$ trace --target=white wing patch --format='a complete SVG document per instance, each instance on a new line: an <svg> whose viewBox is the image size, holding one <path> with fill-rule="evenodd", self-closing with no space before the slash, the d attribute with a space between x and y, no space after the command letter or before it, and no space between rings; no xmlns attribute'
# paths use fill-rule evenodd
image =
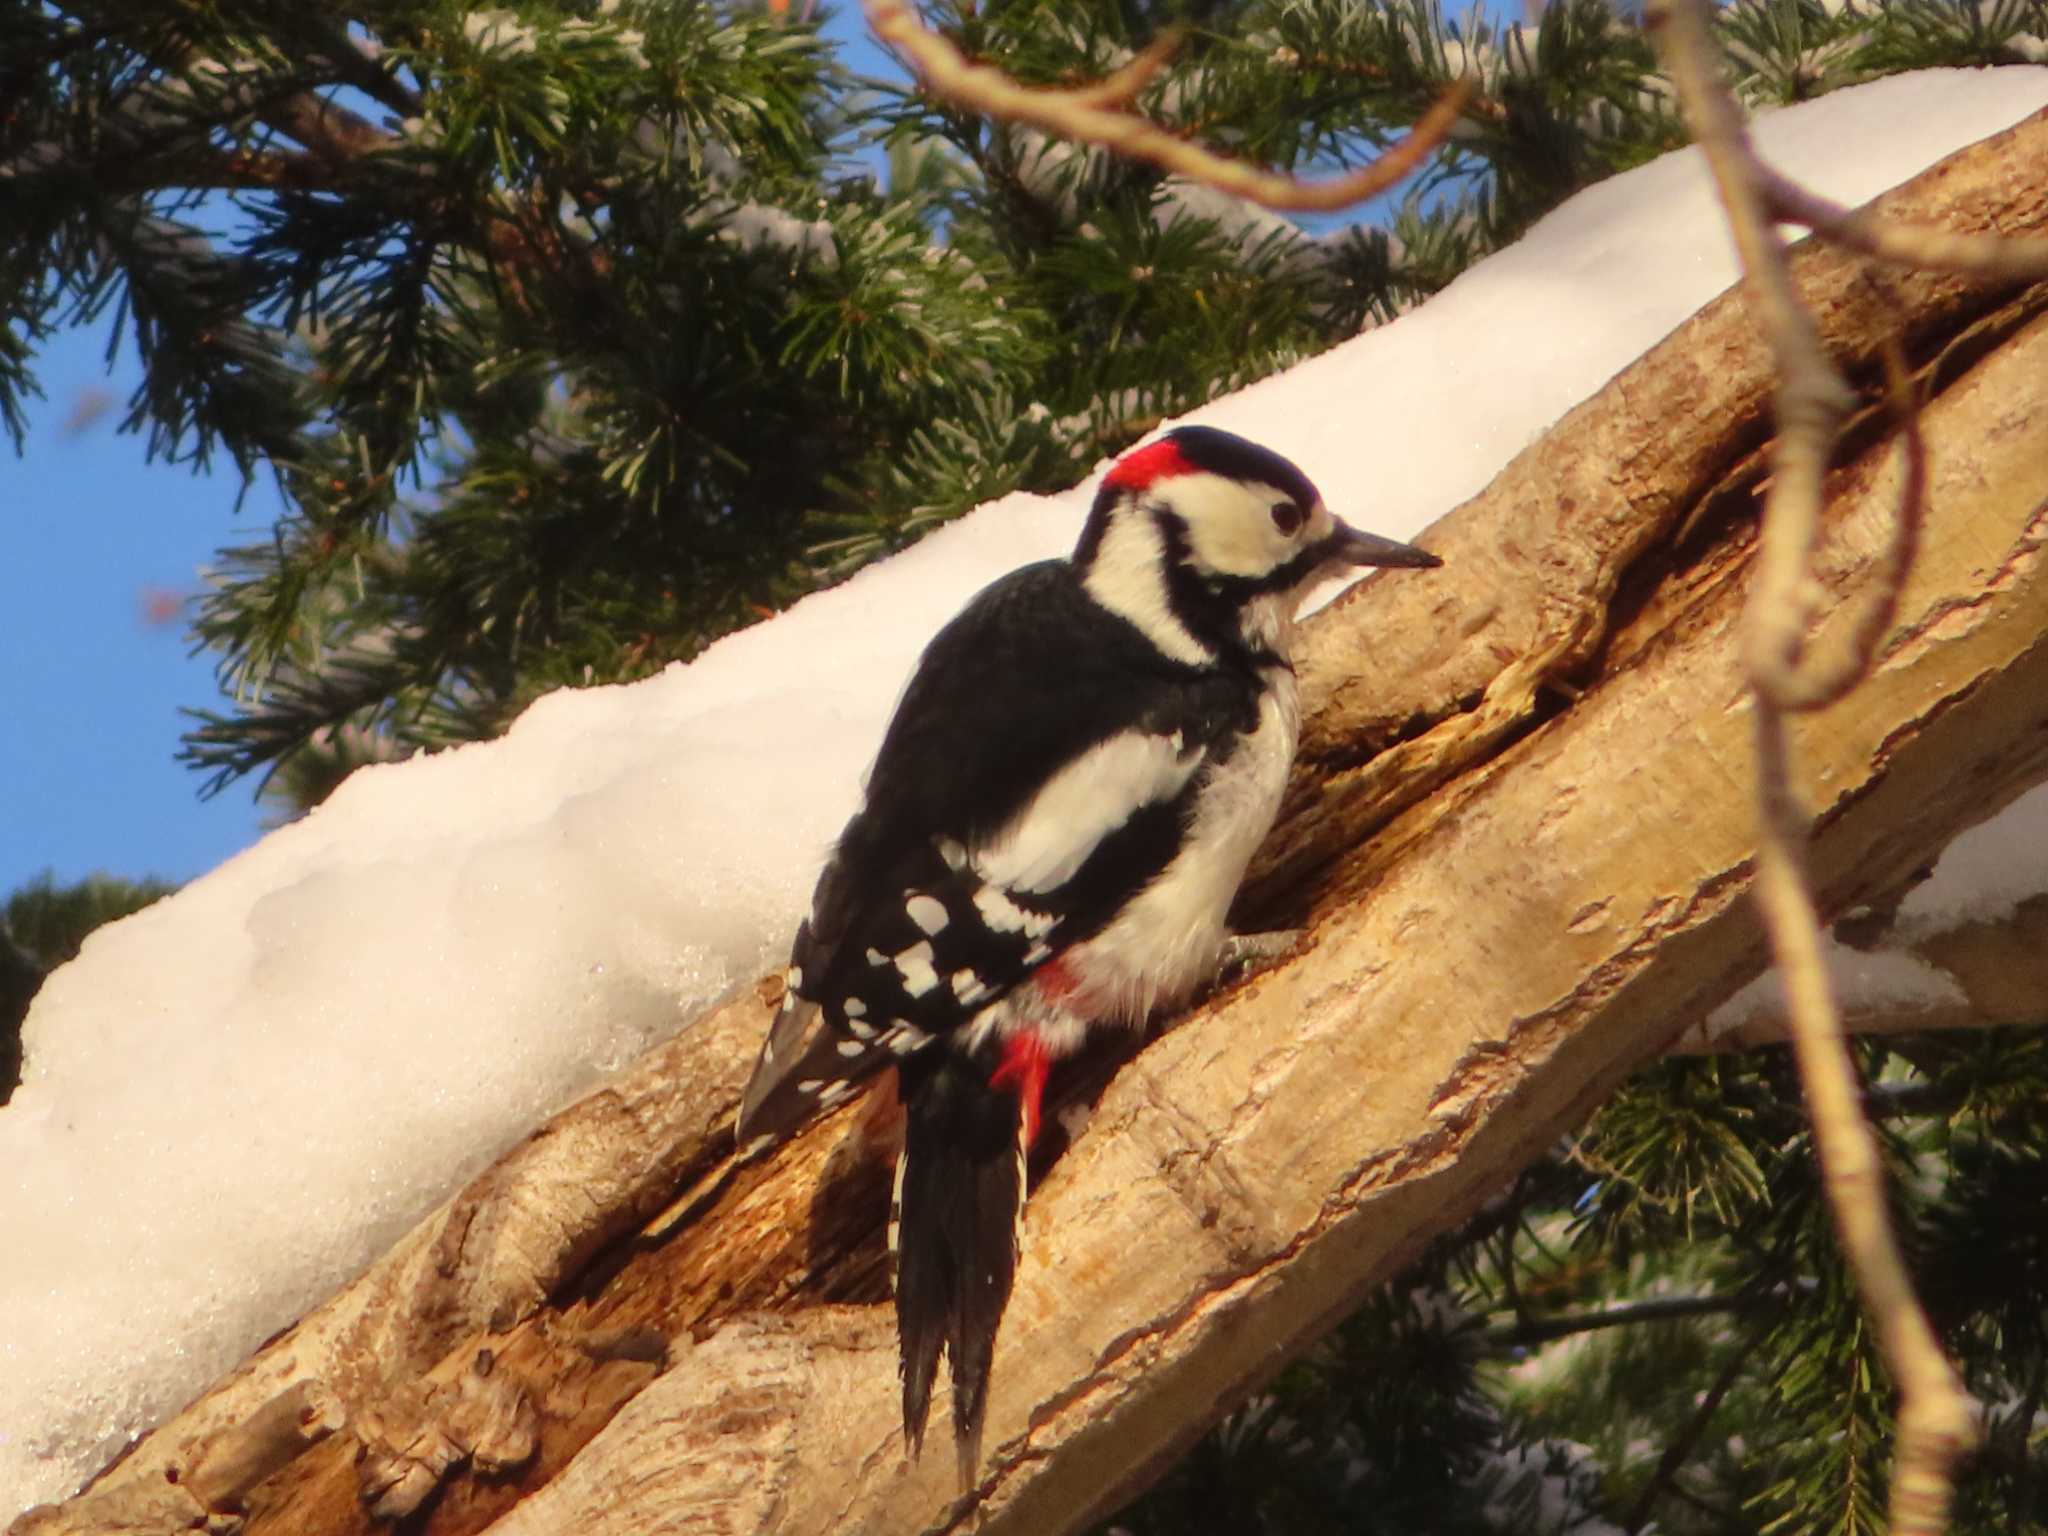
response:
<svg viewBox="0 0 2048 1536"><path fill-rule="evenodd" d="M1004 829L974 856L977 873L990 884L1025 893L1053 891L1071 879L1105 837L1125 824L1138 808L1177 797L1205 760L1203 751L1186 752L1180 738L1130 731L1100 742L1063 766Z"/></svg>
<svg viewBox="0 0 2048 1536"><path fill-rule="evenodd" d="M888 1248L893 1260L899 1252L899 1245L902 1197L908 1153L899 1152L894 1174L887 1232ZM892 1281L895 1274L892 1266Z"/></svg>
<svg viewBox="0 0 2048 1536"><path fill-rule="evenodd" d="M906 914L917 928L928 935L937 935L948 925L948 914L943 903L929 894L915 893L909 897L906 903Z"/></svg>
<svg viewBox="0 0 2048 1536"><path fill-rule="evenodd" d="M933 963L934 951L930 941L924 940L895 956L894 964L900 975L905 993L912 998L919 998L938 986L938 976Z"/></svg>
<svg viewBox="0 0 2048 1536"><path fill-rule="evenodd" d="M974 903L987 927L996 932L1021 932L1035 939L1050 931L1058 919L1053 915L1026 909L1013 900L1001 886L991 884L980 887L974 895Z"/></svg>
<svg viewBox="0 0 2048 1536"><path fill-rule="evenodd" d="M1185 840L1172 862L1098 933L1065 953L1062 960L1089 996L1111 1014L1138 1023L1160 1002L1180 1000L1212 969L1224 935L1228 910L1248 863L1272 823L1285 787L1300 724L1292 674L1273 674L1260 707L1260 723L1206 783Z"/></svg>
<svg viewBox="0 0 2048 1536"><path fill-rule="evenodd" d="M897 1056L905 1056L929 1043L932 1037L927 1033L908 1023L898 1023L890 1028L882 1037L881 1043Z"/></svg>

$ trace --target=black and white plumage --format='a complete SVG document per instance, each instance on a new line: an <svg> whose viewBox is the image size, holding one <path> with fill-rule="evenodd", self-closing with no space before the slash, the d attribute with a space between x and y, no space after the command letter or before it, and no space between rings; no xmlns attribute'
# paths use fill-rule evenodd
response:
<svg viewBox="0 0 2048 1536"><path fill-rule="evenodd" d="M741 1104L741 1144L772 1144L884 1065L896 1064L908 1122L892 1217L906 1438L920 1446L940 1352L948 1356L963 1482L977 1467L993 1339L1014 1278L1028 1149L1048 1068L1099 1026L1139 1026L1153 1009L1178 1003L1216 972L1229 904L1276 811L1297 741L1298 711L1288 648L1296 602L1313 582L1339 565L1436 566L1434 555L1351 529L1331 515L1308 480L1286 459L1226 432L1188 426L1124 456L1104 479L1073 557L1023 567L982 591L928 646L887 730L861 808L844 830L793 943L788 991Z"/></svg>

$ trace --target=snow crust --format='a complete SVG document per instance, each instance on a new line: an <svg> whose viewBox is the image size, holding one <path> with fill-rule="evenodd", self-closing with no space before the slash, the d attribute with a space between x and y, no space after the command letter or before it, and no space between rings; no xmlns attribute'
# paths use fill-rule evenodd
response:
<svg viewBox="0 0 2048 1536"><path fill-rule="evenodd" d="M1823 934L1822 958L1837 996L1849 1012L1870 1011L1898 1015L1967 1006L1969 999L1952 975L1913 955L1890 950L1860 951ZM1698 1038L1705 1046L1762 1018L1787 1018L1791 1004L1780 973L1772 968L1743 987L1704 1020ZM2048 887L2048 871L2036 865L2036 885Z"/></svg>
<svg viewBox="0 0 2048 1536"><path fill-rule="evenodd" d="M1908 894L1897 913L1897 926L1907 934L1952 927L1965 921L1994 921L2011 915L2021 902L2048 890L2048 785L2030 790L2000 815L1961 834L1944 850L1930 877Z"/></svg>
<svg viewBox="0 0 2048 1536"><path fill-rule="evenodd" d="M356 773L327 804L147 911L102 930L46 985L27 1022L27 1080L0 1117L0 1515L66 1495L109 1456L363 1266L411 1223L530 1129L741 981L779 964L825 848L855 804L861 775L907 671L928 636L988 579L1071 545L1093 484L1053 498L1014 496L979 510L900 556L645 683L543 697L502 740ZM1735 268L1701 165L1688 151L1593 188L1412 314L1197 414L1295 457L1343 516L1406 537L1480 489L1514 453L1729 283ZM2048 70L2014 69L1902 77L1770 115L1756 125L1766 154L1824 196L1856 203L2048 103ZM2048 862L2013 859L2008 815L1982 858L1961 853L1954 902L2022 867L2041 876L1990 898L2005 903L2048 885ZM2032 847L2048 839L2048 798L2025 801Z"/></svg>

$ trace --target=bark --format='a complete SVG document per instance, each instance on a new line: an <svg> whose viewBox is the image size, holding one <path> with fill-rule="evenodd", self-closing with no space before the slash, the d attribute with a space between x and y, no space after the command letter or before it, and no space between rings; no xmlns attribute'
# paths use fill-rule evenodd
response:
<svg viewBox="0 0 2048 1536"><path fill-rule="evenodd" d="M898 1118L886 1089L845 1107L760 1166L726 1165L727 1125L774 989L735 998L547 1127L434 1216L357 1284L269 1346L66 1506L25 1518L38 1533L242 1523L249 1532L355 1532L409 1511L414 1531L1069 1531L1112 1510L1233 1403L1584 1116L1632 1066L1667 1048L1762 967L1762 933L1750 910L1749 711L1736 654L1772 378L1733 295L1708 307L1533 446L1425 540L1447 563L1434 578L1368 582L1313 627L1300 670L1313 714L1285 817L1240 905L1247 923L1306 922L1304 953L1199 1010L1118 1073L1031 1197L1024 1260L997 1352L983 1479L972 1502L958 1499L950 1456L904 1462L881 1238ZM1932 396L1923 418L1933 457L1923 551L1868 683L1799 727L1801 790L1818 814L1813 869L1824 911L1888 903L1952 837L2048 775L2048 298L1993 281L1888 271L1808 248L1796 265L1826 342L1852 378L1875 380L1881 346L1900 339ZM2015 234L2048 225L2047 115L1954 157L1886 200L1899 218ZM1875 410L1832 478L1823 584L1853 592L1881 555L1899 473Z"/></svg>

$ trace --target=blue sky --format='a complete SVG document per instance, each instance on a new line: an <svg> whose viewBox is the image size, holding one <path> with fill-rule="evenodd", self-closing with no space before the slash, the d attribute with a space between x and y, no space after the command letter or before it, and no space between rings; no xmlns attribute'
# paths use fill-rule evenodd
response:
<svg viewBox="0 0 2048 1536"><path fill-rule="evenodd" d="M260 483L235 514L239 477L230 464L207 476L144 459L144 437L116 431L140 372L131 353L109 376L104 365L108 324L56 337L37 360L44 400L31 406L26 444L19 458L0 447L0 674L6 677L8 727L0 739L0 896L47 868L66 881L97 871L188 880L252 842L261 829L252 786L232 788L207 803L197 799L201 778L173 760L184 724L179 709L218 703L210 661L189 656L182 615L160 610L198 587L199 571L219 546L262 536L276 503Z"/></svg>

